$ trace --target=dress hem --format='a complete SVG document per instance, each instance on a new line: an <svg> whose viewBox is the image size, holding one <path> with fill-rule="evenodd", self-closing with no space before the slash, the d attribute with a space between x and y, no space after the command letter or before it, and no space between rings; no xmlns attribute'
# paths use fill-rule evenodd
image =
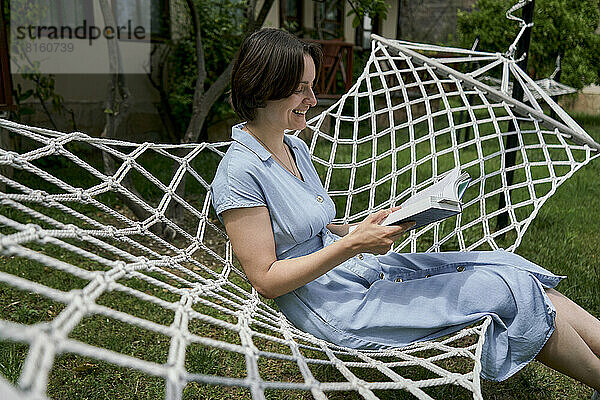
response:
<svg viewBox="0 0 600 400"><path fill-rule="evenodd" d="M493 378L488 376L483 371L479 374L483 379L496 382L500 382L508 379L513 376L520 371L534 360L546 344L555 330L555 321L556 313L555 310L552 314L552 325L549 330L542 344L533 356L526 361L518 365L505 374L502 378Z"/></svg>

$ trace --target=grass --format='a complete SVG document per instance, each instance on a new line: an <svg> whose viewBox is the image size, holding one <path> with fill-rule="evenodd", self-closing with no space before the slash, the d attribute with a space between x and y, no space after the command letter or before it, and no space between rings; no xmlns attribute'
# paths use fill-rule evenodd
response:
<svg viewBox="0 0 600 400"><path fill-rule="evenodd" d="M556 273L570 276L557 287L596 316L600 316L600 279L598 247L600 232L593 222L600 208L600 162L596 160L583 168L557 190L535 218L517 252ZM140 372L67 352L56 357L49 376L48 396L58 399L156 399L164 397L166 388L162 378L148 376ZM169 337L98 314L93 314L84 318L70 333L71 338L151 362L166 363L169 349ZM592 395L588 388L537 363L533 362L504 383L483 382L483 398L500 400L517 399L539 400L586 399ZM0 283L0 318L28 325L53 320L64 309L65 305L34 294L25 292ZM192 343L187 349L185 367L188 372L231 377L243 379L247 375L245 359L242 354ZM0 271L62 290L81 289L88 283L87 279L48 267L38 262L17 257L1 257ZM173 312L120 291L110 291L100 296L95 303L167 326L176 318ZM0 374L13 383L17 383L28 349L26 344L0 341ZM184 399L251 399L250 389L189 383L184 390ZM263 379L290 382L302 382L298 366L293 362L260 357L258 369ZM191 319L189 327L190 333L239 345L241 340L238 334L217 324ZM32 249L88 270L106 270L106 266L74 254L57 246L30 244ZM88 187L96 182L71 163L47 158L42 167L62 173L71 181ZM177 302L180 296L138 279L125 277L117 281L123 285L170 302ZM204 304L198 303L193 308L198 312L235 325L237 318L230 312L219 311L207 305L211 303L229 309L226 302L214 296L204 295ZM436 398L469 399L471 394L455 386L427 388L426 392ZM319 381L334 381L345 379L335 367L319 364L310 364L311 371ZM153 157L144 155L140 162L163 182L168 182L169 162L157 163ZM288 346L256 335L252 340L261 351L291 354ZM267 399L312 399L307 392L269 389L266 393ZM592 116L575 116L592 137L600 139L600 118ZM160 193L153 185L143 179L137 179L137 188L145 197L156 197ZM20 212L2 206L1 213L23 223L39 222ZM405 399L414 398L405 391L375 391L383 399ZM352 372L366 380L383 379L377 371L352 368ZM361 399L356 392L327 392L331 399ZM340 169L332 184L347 188L348 170ZM218 158L199 166L204 177L213 174ZM357 197L351 208L352 212L358 212L368 206L368 199ZM103 202L111 207L122 208L116 196L102 195ZM252 330L267 335L280 337L265 325L255 325ZM424 371L403 369L402 374L416 379L425 377ZM324 358L321 352L300 348L305 357ZM43 187L44 183L28 174L19 177L29 183ZM91 207L82 207L82 212L99 220L103 218ZM147 274L175 286L176 282L156 273ZM73 218L60 213L55 215L65 223L76 222ZM189 184L188 189L192 194L201 189L197 181ZM392 159L384 159L377 168L388 169ZM358 159L369 156L369 149L359 150ZM116 257L98 249L89 249L111 259ZM431 171L423 168L419 179L425 180ZM357 176L358 184L363 184L368 171ZM339 196L338 216L346 207ZM54 185L44 190L57 193L61 190ZM11 228L1 227L3 234L14 232ZM345 162L343 150L339 150L340 163ZM235 283L248 289L248 285L239 279ZM203 201L200 195L195 201L201 206ZM391 190L391 184L381 187L386 191ZM100 162L91 155L89 162ZM398 158L399 165L407 160ZM386 194L376 200L386 199Z"/></svg>

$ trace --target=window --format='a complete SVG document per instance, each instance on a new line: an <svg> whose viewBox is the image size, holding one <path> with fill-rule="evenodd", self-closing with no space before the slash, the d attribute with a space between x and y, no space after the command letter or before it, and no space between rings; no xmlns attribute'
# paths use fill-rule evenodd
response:
<svg viewBox="0 0 600 400"><path fill-rule="evenodd" d="M381 25L379 16L375 16L373 19L368 16L364 16L362 24L357 27L355 31L355 45L356 45L365 49L370 49L371 33L379 35L381 34Z"/></svg>
<svg viewBox="0 0 600 400"><path fill-rule="evenodd" d="M303 22L303 0L280 0L280 27L281 27L293 33L297 34L302 33L304 27Z"/></svg>
<svg viewBox="0 0 600 400"><path fill-rule="evenodd" d="M49 7L45 10L46 14L40 25L57 26L68 26L72 28L82 25L85 20L87 26L93 25L94 21L93 14L93 4L92 0L54 0L48 4L54 5Z"/></svg>
<svg viewBox="0 0 600 400"><path fill-rule="evenodd" d="M113 0L113 9L115 17L115 21L118 26L127 26L130 24L133 26L140 26L144 27L146 32L150 32L152 41L161 41L170 39L170 23L169 0ZM150 10L149 21L148 20L148 9ZM148 21L150 25L150 29L148 29Z"/></svg>
<svg viewBox="0 0 600 400"><path fill-rule="evenodd" d="M323 39L341 39L344 35L343 28L344 6L343 0L325 0L321 2L315 2L315 23L317 31L320 31L320 37Z"/></svg>
<svg viewBox="0 0 600 400"><path fill-rule="evenodd" d="M4 21L4 5L0 0L0 112L12 109L12 77L9 70L8 46L6 33L7 33L5 29L6 25Z"/></svg>

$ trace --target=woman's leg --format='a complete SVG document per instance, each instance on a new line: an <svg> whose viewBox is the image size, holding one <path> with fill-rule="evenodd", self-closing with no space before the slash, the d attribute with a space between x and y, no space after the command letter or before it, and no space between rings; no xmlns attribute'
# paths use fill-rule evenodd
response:
<svg viewBox="0 0 600 400"><path fill-rule="evenodd" d="M597 390L600 390L600 360L577 332L571 325L567 317L568 311L562 302L554 303L557 311L555 321L556 326L555 330L538 355L536 359L546 365L587 385Z"/></svg>
<svg viewBox="0 0 600 400"><path fill-rule="evenodd" d="M559 292L553 289L547 289L546 292L555 307L559 306L566 311L564 314L569 323L577 332L595 354L600 357L600 321L585 310L580 306Z"/></svg>

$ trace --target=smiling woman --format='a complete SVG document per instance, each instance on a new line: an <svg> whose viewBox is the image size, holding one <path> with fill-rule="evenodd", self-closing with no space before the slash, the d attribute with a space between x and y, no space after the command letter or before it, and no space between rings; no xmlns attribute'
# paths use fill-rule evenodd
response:
<svg viewBox="0 0 600 400"><path fill-rule="evenodd" d="M454 332L489 315L493 321L483 345L481 376L502 381L517 372L534 358L595 388L600 388L600 322L554 289L562 278L515 254L502 251L419 253L404 254L390 251L390 247L413 223L384 227L379 223L399 207L382 210L369 216L350 232L348 224L333 224L335 205L324 188L312 163L307 145L299 137L284 134L286 130L299 130L306 127L305 112L317 103L311 88L321 63L321 54L318 48L280 30L264 29L253 34L244 41L232 72L232 103L236 112L248 121L232 128L232 143L219 165L211 186L213 205L227 232L233 249L251 283L259 293L275 300L281 310L294 325L318 337L345 347L372 349L401 346Z"/></svg>
<svg viewBox="0 0 600 400"><path fill-rule="evenodd" d="M316 74L320 71L322 56L321 49L315 44L302 42L293 36L274 29L264 29L258 34L252 35L242 44L237 61L233 67L231 84L232 88L231 99L234 109L242 118L252 121L257 117L257 112L264 111L268 102L273 103L279 101L286 103L294 103L302 110L307 110L309 106L317 104L311 89ZM306 105L300 104L306 99Z"/></svg>

